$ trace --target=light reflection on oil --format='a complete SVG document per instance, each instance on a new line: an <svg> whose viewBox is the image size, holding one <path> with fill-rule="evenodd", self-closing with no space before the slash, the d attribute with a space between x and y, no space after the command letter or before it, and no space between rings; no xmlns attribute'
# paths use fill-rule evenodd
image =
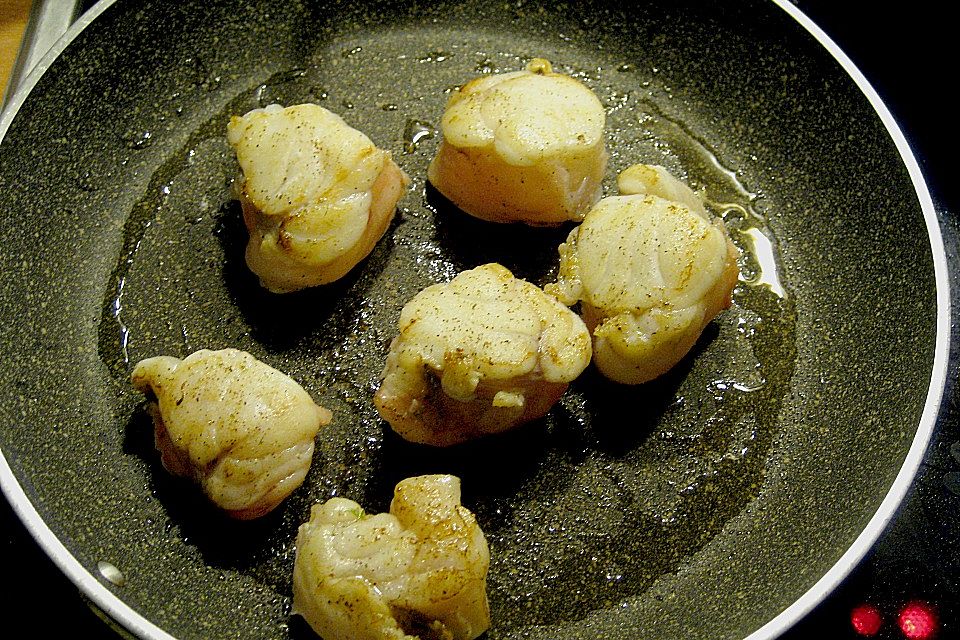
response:
<svg viewBox="0 0 960 640"><path fill-rule="evenodd" d="M749 278L740 277L747 284L754 286L764 286L780 298L786 298L786 292L780 280L773 244L768 236L760 229L755 226L739 230L742 240L750 243L749 251L758 264L755 274Z"/></svg>

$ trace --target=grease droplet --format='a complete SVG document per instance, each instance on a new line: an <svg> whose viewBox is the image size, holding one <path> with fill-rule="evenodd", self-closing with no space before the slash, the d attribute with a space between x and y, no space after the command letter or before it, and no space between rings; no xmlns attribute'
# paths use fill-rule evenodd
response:
<svg viewBox="0 0 960 640"><path fill-rule="evenodd" d="M404 154L411 154L415 152L422 141L435 137L435 131L432 126L428 123L417 120L408 120L403 136L404 150Z"/></svg>

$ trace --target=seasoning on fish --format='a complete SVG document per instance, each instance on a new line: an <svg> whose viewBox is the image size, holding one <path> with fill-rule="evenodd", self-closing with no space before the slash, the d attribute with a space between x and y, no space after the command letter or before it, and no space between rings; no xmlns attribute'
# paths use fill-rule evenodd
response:
<svg viewBox="0 0 960 640"><path fill-rule="evenodd" d="M589 333L579 317L531 283L515 278L508 269L498 264L488 264L459 274L449 283L433 285L418 293L401 311L398 336L392 341L375 403L381 415L401 437L414 442L446 447L485 435L501 432L543 416L589 363L591 350Z"/></svg>
<svg viewBox="0 0 960 640"><path fill-rule="evenodd" d="M622 195L602 199L560 247L559 281L544 288L566 305L580 303L583 317L593 336L594 363L605 376L619 383L638 384L659 377L680 361L693 346L708 323L731 303L732 291L738 279L737 252L720 220L709 217L699 196L660 166L637 165L623 172L617 181Z"/></svg>
<svg viewBox="0 0 960 640"><path fill-rule="evenodd" d="M607 159L604 139L605 111L597 96L581 82L569 76L553 72L548 60L533 59L523 71L478 77L454 92L448 102L441 124L443 138L437 154L428 168L428 178L437 190L465 212L480 219L496 222L522 222L532 225L556 225L570 220L578 221L599 198Z"/></svg>
<svg viewBox="0 0 960 640"><path fill-rule="evenodd" d="M242 172L237 187L249 236L245 260L265 288L278 294L329 283L342 277L370 253L391 222L398 202L410 181L386 151L378 149L367 136L346 124L339 116L315 104L302 104L285 108L275 104L231 119L227 129L227 140L234 149Z"/></svg>
<svg viewBox="0 0 960 640"><path fill-rule="evenodd" d="M236 519L253 519L271 511L303 482L312 461L315 435L331 420L331 412L316 404L302 387L289 377L243 351L226 349L220 351L200 350L182 360L167 355L144 359L134 367L131 378L134 387L152 397L149 407L155 425L155 442L164 467L174 475L188 478L199 484L210 501Z"/></svg>
<svg viewBox="0 0 960 640"><path fill-rule="evenodd" d="M489 555L487 542L472 513L460 504L460 479L446 474L406 478L396 486L389 513L368 514L354 501L337 497L312 507L310 520L299 528L293 575L293 612L302 616L324 640L471 640L481 635L491 625L486 590Z"/></svg>

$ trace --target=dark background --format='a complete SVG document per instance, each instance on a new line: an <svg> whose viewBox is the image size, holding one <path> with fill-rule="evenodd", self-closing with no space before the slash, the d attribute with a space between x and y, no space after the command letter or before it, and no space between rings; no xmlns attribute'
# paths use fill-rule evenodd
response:
<svg viewBox="0 0 960 640"><path fill-rule="evenodd" d="M960 191L953 180L951 159L958 141L956 118L957 106L952 96L957 61L954 25L940 4L927 0L898 4L896 9L882 9L876 1L798 0L794 3L832 37L867 77L897 119L920 162L940 214L948 240L955 239L956 215L960 210ZM938 614L939 639L960 637L960 449L957 400L950 401L911 494L877 546L829 598L783 638L797 640L819 634L834 638L858 638L849 621L852 608L868 602L880 610L885 622L875 638L885 640L904 637L895 624L899 609L916 598L931 603ZM0 604L0 612L8 622L24 622L45 637L80 633L90 637L116 637L87 607L75 589L35 545L4 499L0 499L0 555L4 560L7 588Z"/></svg>

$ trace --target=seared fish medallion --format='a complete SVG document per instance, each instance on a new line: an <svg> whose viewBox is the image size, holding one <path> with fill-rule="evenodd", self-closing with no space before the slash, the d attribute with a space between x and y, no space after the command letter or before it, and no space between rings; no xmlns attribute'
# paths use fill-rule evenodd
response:
<svg viewBox="0 0 960 640"><path fill-rule="evenodd" d="M552 71L550 62L534 58L523 71L480 77L469 82L451 95L441 122L443 139L436 156L428 167L428 178L437 190L468 214L492 222L523 222L533 225L555 225L571 220L578 221L599 198L607 159L604 143L605 110L596 95L578 80Z"/></svg>
<svg viewBox="0 0 960 640"><path fill-rule="evenodd" d="M560 266L558 282L545 288L568 306L580 302L583 317L593 336L594 363L605 376L619 383L637 384L652 380L669 370L688 353L708 323L721 311L730 306L733 289L738 279L737 252L720 220L711 220L699 196L661 167L639 164L624 171L617 180L622 195L602 199L560 247Z"/></svg>
<svg viewBox="0 0 960 640"><path fill-rule="evenodd" d="M396 487L389 513L367 515L356 502L338 497L312 507L310 520L299 528L293 576L293 612L302 616L324 640L471 640L481 635L491 624L485 586L490 557L487 542L472 513L460 505L460 479L445 474L404 479Z"/></svg>
<svg viewBox="0 0 960 640"><path fill-rule="evenodd" d="M237 187L249 236L245 260L265 288L278 294L333 282L343 276L370 253L387 228L409 180L386 151L380 150L362 133L348 126L339 116L313 103L284 108L276 104L231 119L227 128L227 140L234 149L243 175Z"/></svg>
<svg viewBox="0 0 960 640"><path fill-rule="evenodd" d="M330 411L316 404L302 387L286 375L239 350L226 349L221 351L200 350L182 360L166 356L148 358L138 363L132 373L132 383L139 390L152 396L150 408L155 428L155 442L164 467L173 474L191 479L201 486L207 497L230 516L239 519L252 519L268 513L302 483L311 464L316 433L332 418Z"/></svg>
<svg viewBox="0 0 960 640"><path fill-rule="evenodd" d="M433 285L420 292L402 309L399 323L400 333L391 344L381 383L374 400L381 415L401 437L413 442L445 447L488 434L498 433L543 416L589 363L591 355L590 335L579 317L533 284L517 279L500 264L488 264L459 274L449 283Z"/></svg>

